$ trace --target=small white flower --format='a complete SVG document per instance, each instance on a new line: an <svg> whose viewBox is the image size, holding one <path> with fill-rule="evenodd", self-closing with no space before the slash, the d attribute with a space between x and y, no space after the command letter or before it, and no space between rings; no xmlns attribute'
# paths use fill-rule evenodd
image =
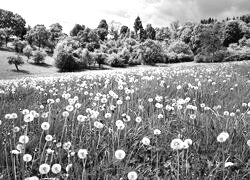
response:
<svg viewBox="0 0 250 180"><path fill-rule="evenodd" d="M43 122L41 125L41 127L44 131L49 129L50 128L50 124L47 122Z"/></svg>
<svg viewBox="0 0 250 180"><path fill-rule="evenodd" d="M68 164L66 167L66 172L70 172L69 171L72 167L73 165L72 164Z"/></svg>
<svg viewBox="0 0 250 180"><path fill-rule="evenodd" d="M66 108L66 111L70 112L74 110L74 106L70 105L69 104Z"/></svg>
<svg viewBox="0 0 250 180"><path fill-rule="evenodd" d="M247 144L250 148L250 140L249 141L248 139Z"/></svg>
<svg viewBox="0 0 250 180"><path fill-rule="evenodd" d="M25 135L23 135L19 137L19 142L23 144L27 144L29 141L29 137Z"/></svg>
<svg viewBox="0 0 250 180"><path fill-rule="evenodd" d="M150 139L146 137L142 137L144 138L140 141L145 145L150 145Z"/></svg>
<svg viewBox="0 0 250 180"><path fill-rule="evenodd" d="M46 141L52 141L53 139L52 135L46 135L45 138Z"/></svg>
<svg viewBox="0 0 250 180"><path fill-rule="evenodd" d="M143 120L142 119L139 115L139 117L136 117L135 121L138 123L139 123Z"/></svg>
<svg viewBox="0 0 250 180"><path fill-rule="evenodd" d="M51 171L55 174L57 174L61 172L61 165L59 164L53 164L52 168L51 166Z"/></svg>
<svg viewBox="0 0 250 180"><path fill-rule="evenodd" d="M79 122L83 122L87 120L87 116L79 115L78 114L77 119Z"/></svg>
<svg viewBox="0 0 250 180"><path fill-rule="evenodd" d="M231 162L225 162L225 168L228 167L233 166L235 164Z"/></svg>
<svg viewBox="0 0 250 180"><path fill-rule="evenodd" d="M42 164L39 166L39 170L40 174L45 174L49 173L50 169L50 165L49 165L45 163L46 164Z"/></svg>
<svg viewBox="0 0 250 180"><path fill-rule="evenodd" d="M183 141L181 139L175 138L177 139L173 139L171 142L170 147L174 150L179 150L183 149Z"/></svg>
<svg viewBox="0 0 250 180"><path fill-rule="evenodd" d="M23 157L23 161L28 162L30 162L32 160L32 156L29 154L24 154Z"/></svg>
<svg viewBox="0 0 250 180"><path fill-rule="evenodd" d="M129 172L127 176L129 180L136 180L138 177L137 173L134 171L130 171L132 172Z"/></svg>
<svg viewBox="0 0 250 180"><path fill-rule="evenodd" d="M192 140L190 139L185 139L184 142L185 142L189 145L192 145Z"/></svg>
<svg viewBox="0 0 250 180"><path fill-rule="evenodd" d="M95 127L99 129L102 129L104 126L101 122L95 121L94 124Z"/></svg>
<svg viewBox="0 0 250 180"><path fill-rule="evenodd" d="M86 158L88 153L87 149L79 149L77 155L78 153L78 157L81 159L82 159Z"/></svg>
<svg viewBox="0 0 250 180"><path fill-rule="evenodd" d="M162 132L158 129L155 129L154 132L155 135L160 135L161 133Z"/></svg>
<svg viewBox="0 0 250 180"><path fill-rule="evenodd" d="M125 158L126 154L124 150L120 149L115 151L115 155L116 159L121 160Z"/></svg>
<svg viewBox="0 0 250 180"><path fill-rule="evenodd" d="M220 133L217 137L217 141L223 143L221 142L225 142L229 137L229 134L227 132L224 132Z"/></svg>
<svg viewBox="0 0 250 180"><path fill-rule="evenodd" d="M24 122L29 123L27 122L32 122L34 120L34 116L31 114L27 114L25 115L24 116Z"/></svg>
<svg viewBox="0 0 250 180"><path fill-rule="evenodd" d="M68 111L64 111L62 114L63 117L68 117L69 116L69 112Z"/></svg>

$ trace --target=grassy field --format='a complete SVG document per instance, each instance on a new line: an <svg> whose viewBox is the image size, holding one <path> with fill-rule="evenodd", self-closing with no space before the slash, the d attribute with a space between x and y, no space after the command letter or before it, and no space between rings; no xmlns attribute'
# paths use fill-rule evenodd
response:
<svg viewBox="0 0 250 180"><path fill-rule="evenodd" d="M62 76L29 78L14 80L0 81L0 133L0 179L40 179L44 178L73 179L101 179L110 180L127 179L131 180L140 179L158 179L162 180L171 179L250 179L250 110L250 89L249 63L244 61L239 63L211 64L205 64L194 66L190 64L157 68L150 67L108 71L97 71L81 73L69 73ZM27 64L22 67L32 73L36 66ZM42 67L50 73L55 71L49 67ZM11 76L14 72L4 69ZM2 56L8 56L8 52L5 52Z"/></svg>

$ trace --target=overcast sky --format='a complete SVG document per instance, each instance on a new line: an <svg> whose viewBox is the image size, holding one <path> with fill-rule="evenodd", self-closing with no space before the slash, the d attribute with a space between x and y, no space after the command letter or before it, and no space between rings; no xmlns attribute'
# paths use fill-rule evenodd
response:
<svg viewBox="0 0 250 180"><path fill-rule="evenodd" d="M31 25L32 27L37 24L43 24L48 27L53 23L59 22L63 27L64 32L68 33L76 23L83 24L91 28L96 28L98 25L101 19L105 19L108 23L113 20L131 28L133 27L133 23L136 17L140 16L144 26L145 27L147 23L151 23L155 27L168 26L170 22L175 20L186 21L196 21L206 17L213 17L217 18L237 16L244 14L250 13L250 0L1 0L0 5L1 9L9 10L19 14L25 19L27 24Z"/></svg>

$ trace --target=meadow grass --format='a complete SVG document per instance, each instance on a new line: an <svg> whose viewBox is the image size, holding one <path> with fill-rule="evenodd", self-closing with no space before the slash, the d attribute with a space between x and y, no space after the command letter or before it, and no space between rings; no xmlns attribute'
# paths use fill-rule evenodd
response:
<svg viewBox="0 0 250 180"><path fill-rule="evenodd" d="M249 179L250 158L250 136L249 131L250 103L250 85L249 70L247 64L236 65L231 63L229 64L214 64L207 66L160 68L137 69L126 71L108 71L104 74L99 73L73 74L59 77L37 78L27 78L19 80L0 81L0 133L0 179L44 179L48 178L67 179L104 179L108 180L129 179L222 179Z"/></svg>

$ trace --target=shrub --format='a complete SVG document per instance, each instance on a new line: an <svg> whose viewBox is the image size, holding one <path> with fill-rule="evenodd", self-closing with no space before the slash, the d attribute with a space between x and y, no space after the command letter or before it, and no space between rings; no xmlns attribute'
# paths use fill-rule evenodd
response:
<svg viewBox="0 0 250 180"><path fill-rule="evenodd" d="M113 67L124 67L125 65L125 59L121 58L119 54L113 53L112 54L108 56L107 60L107 64Z"/></svg>
<svg viewBox="0 0 250 180"><path fill-rule="evenodd" d="M105 61L107 57L107 54L100 52L94 52L93 54L92 52L92 57L96 63L98 63L99 67L100 69L102 65L105 64Z"/></svg>
<svg viewBox="0 0 250 180"><path fill-rule="evenodd" d="M64 71L62 72L68 71L72 72L73 71L78 70L81 68L87 67L86 66L85 62L81 58L81 51L80 44L72 38L69 37L59 42L56 47L54 52L55 66L61 70L59 71Z"/></svg>
<svg viewBox="0 0 250 180"><path fill-rule="evenodd" d="M154 65L152 64L158 63L163 61L163 55L161 45L155 41L150 39L147 39L146 41L142 43L138 46L139 50L137 53L141 53L141 54L144 64L149 64ZM139 55L138 56L139 58Z"/></svg>
<svg viewBox="0 0 250 180"><path fill-rule="evenodd" d="M23 63L24 65L24 62L21 56L19 55L16 56L11 56L7 57L8 61L9 64L11 64L9 65L14 64L17 70L18 72L19 70L18 66L22 65Z"/></svg>
<svg viewBox="0 0 250 180"><path fill-rule="evenodd" d="M13 46L14 46L16 52L18 53L22 53L24 48L27 44L27 42L26 41L22 41L18 38L15 38L13 42Z"/></svg>
<svg viewBox="0 0 250 180"><path fill-rule="evenodd" d="M189 46L182 41L177 40L177 41L172 42L169 46L167 50L167 54L166 55L169 63L170 62L183 62L192 61L194 60L194 56L192 51L191 50Z"/></svg>
<svg viewBox="0 0 250 180"><path fill-rule="evenodd" d="M44 62L45 58L47 55L47 53L43 50L37 50L33 51L33 59L35 64L39 64Z"/></svg>
<svg viewBox="0 0 250 180"><path fill-rule="evenodd" d="M226 50L218 50L220 51L216 51L213 56L207 54L203 54L201 53L195 56L194 61L195 59L195 62L199 63L203 62L204 63L219 62L233 61L232 60L227 58L231 57L230 52L229 52Z"/></svg>
<svg viewBox="0 0 250 180"><path fill-rule="evenodd" d="M90 66L94 64L95 60L91 55L89 51L87 50L89 49L82 49L80 52L80 59L81 63L85 66L86 64L90 69Z"/></svg>
<svg viewBox="0 0 250 180"><path fill-rule="evenodd" d="M32 52L33 50L31 46L29 45L27 45L23 50L24 55L27 56L28 59L32 56Z"/></svg>

